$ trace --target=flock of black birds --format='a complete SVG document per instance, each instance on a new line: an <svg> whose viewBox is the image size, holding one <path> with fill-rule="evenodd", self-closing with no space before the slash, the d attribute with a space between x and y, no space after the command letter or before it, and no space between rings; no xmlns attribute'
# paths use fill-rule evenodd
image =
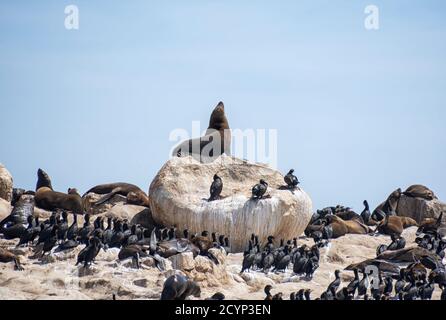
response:
<svg viewBox="0 0 446 320"><path fill-rule="evenodd" d="M223 189L223 182L221 178L216 173L213 178L213 182L210 188L210 196L208 201L214 201L220 199L220 196ZM252 191L251 189L252 195L252 199L260 199L264 198L269 185L264 179L260 179L259 183L253 186ZM284 180L288 189L292 190L297 188L300 183L298 179L294 174L294 169L292 169L284 176Z"/></svg>
<svg viewBox="0 0 446 320"><path fill-rule="evenodd" d="M163 269L162 259L182 252L191 251L195 256L200 255L207 256L218 265L218 260L208 252L210 248L220 248L229 250L229 238L212 232L210 239L208 231L204 231L199 235L189 235L189 231L185 229L182 238L176 238L176 228L145 228L136 224L130 225L128 220L108 217L106 226L104 217L99 216L91 224L91 217L88 213L84 215L84 224L79 226L77 214L73 214L73 222L69 224L67 211L54 211L47 221L40 222L38 218L31 215L27 217L28 226L26 228L20 224L16 224L1 230L5 239L19 239L17 246L34 246L36 255L43 256L50 253L54 249L54 253L73 249L81 245L85 245L78 255L76 266L81 263L85 267L89 267L94 261L101 249L117 248L121 249L118 255L119 260L132 258L137 268L139 268L139 257L153 256L158 268Z"/></svg>
<svg viewBox="0 0 446 320"><path fill-rule="evenodd" d="M262 246L259 243L258 236L252 234L249 244L249 248L244 252L244 256L241 273L251 270L260 271L267 273L270 271L277 272L285 272L290 265L293 265L293 274L305 276L306 280L311 280L314 273L319 267L320 255L319 249L320 245L316 244L311 247L305 245L297 246L297 237L285 243L282 239L279 246L274 246L274 237L269 235L267 243Z"/></svg>

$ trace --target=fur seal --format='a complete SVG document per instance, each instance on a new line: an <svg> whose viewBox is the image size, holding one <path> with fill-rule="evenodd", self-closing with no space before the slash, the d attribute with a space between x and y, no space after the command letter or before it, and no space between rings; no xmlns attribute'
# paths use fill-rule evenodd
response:
<svg viewBox="0 0 446 320"><path fill-rule="evenodd" d="M34 198L36 206L44 210L53 211L59 209L67 210L73 212L77 214L83 214L82 200L76 189L68 189L68 194L63 193L54 191L52 187L51 180L46 172L45 173L42 169L38 169L38 179L36 187L36 193Z"/></svg>
<svg viewBox="0 0 446 320"><path fill-rule="evenodd" d="M201 289L199 285L194 281L190 280L186 277L182 275L178 274L170 277L165 281L162 292L161 296L161 300L185 300L187 297L192 296L199 298L201 295Z"/></svg>
<svg viewBox="0 0 446 320"><path fill-rule="evenodd" d="M223 153L230 154L231 136L229 124L225 114L225 110L223 102L219 102L217 106L214 109L211 115L208 128L204 136L199 138L187 140L181 143L173 149L172 156L186 156L191 155L199 161L205 162L209 162L214 160Z"/></svg>
<svg viewBox="0 0 446 320"><path fill-rule="evenodd" d="M397 209L398 203L399 200L402 194L402 192L401 188L398 188L398 189L392 192L388 197L385 202L379 205L374 211L372 215L372 218L377 221L379 221L378 217L381 215L377 212L380 210L384 212L385 214L390 215L395 214Z"/></svg>
<svg viewBox="0 0 446 320"><path fill-rule="evenodd" d="M408 189L401 194L403 194L410 197L418 198L422 198L427 200L431 200L438 199L435 195L434 192L425 186L421 185L413 185L407 188Z"/></svg>
<svg viewBox="0 0 446 320"><path fill-rule="evenodd" d="M148 250L144 247L139 245L133 244L129 245L121 248L118 255L118 259L122 261L131 258L133 263L136 267L138 270L140 267L139 258L142 257L146 257L149 255Z"/></svg>
<svg viewBox="0 0 446 320"><path fill-rule="evenodd" d="M376 231L382 234L391 235L395 235L399 237L402 234L403 230L412 226L418 226L417 222L413 219L408 217L398 216L386 216L385 219L380 222L377 226Z"/></svg>
<svg viewBox="0 0 446 320"><path fill-rule="evenodd" d="M141 190L138 186L132 184L119 182L117 183L113 183L98 185L88 190L83 196L84 197L89 193L105 195L94 204L99 205L104 203L112 198L117 194L127 197L127 203L131 204L149 207L149 199L145 192Z"/></svg>
<svg viewBox="0 0 446 320"><path fill-rule="evenodd" d="M347 234L369 234L373 231L367 226L359 221L355 219L346 221L339 217L335 215L329 215L325 218L328 220L332 233L331 238L338 238Z"/></svg>
<svg viewBox="0 0 446 320"><path fill-rule="evenodd" d="M0 248L0 262L3 263L14 262L14 269L18 271L22 271L24 270L20 263L20 261L19 257L7 250L2 248Z"/></svg>
<svg viewBox="0 0 446 320"><path fill-rule="evenodd" d="M425 219L421 222L417 231L417 235L421 234L422 233L436 233L438 229L441 225L442 224L443 212L441 212L438 218L427 218Z"/></svg>

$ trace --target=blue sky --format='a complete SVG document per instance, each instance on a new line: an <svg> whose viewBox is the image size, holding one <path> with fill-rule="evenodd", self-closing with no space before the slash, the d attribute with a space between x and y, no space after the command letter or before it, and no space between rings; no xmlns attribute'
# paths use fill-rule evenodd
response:
<svg viewBox="0 0 446 320"><path fill-rule="evenodd" d="M16 186L34 189L37 168L42 167L51 175L55 189L65 191L69 187L76 187L82 192L96 184L117 181L132 182L147 190L151 180L164 163L173 144L168 139L170 131L176 128L190 129L192 120L201 120L205 127L212 109L220 99L225 102L227 114L232 128L278 129L278 166L282 172L294 167L304 189L312 196L315 208L342 203L361 211L363 199L368 199L374 206L396 188L420 182L431 187L442 199L446 199L446 62L446 4L442 1L346 1L76 1L0 1L0 160L13 174ZM380 31L367 31L364 27L364 7L373 3L380 8ZM70 4L78 5L80 15L80 30L70 32L64 28L64 7Z"/></svg>

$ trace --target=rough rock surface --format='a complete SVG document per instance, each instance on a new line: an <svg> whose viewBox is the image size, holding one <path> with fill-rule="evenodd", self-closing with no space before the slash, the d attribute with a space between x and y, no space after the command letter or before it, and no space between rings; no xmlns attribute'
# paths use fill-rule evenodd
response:
<svg viewBox="0 0 446 320"><path fill-rule="evenodd" d="M446 203L440 201L436 199L432 200L427 200L420 198L414 198L402 195L398 202L397 210L397 214L401 216L405 216L410 217L419 222L426 218L438 218L441 212L445 212L443 219L443 223L446 223Z"/></svg>
<svg viewBox="0 0 446 320"><path fill-rule="evenodd" d="M0 198L4 199L9 202L11 202L12 198L13 180L13 179L9 171L0 163Z"/></svg>
<svg viewBox="0 0 446 320"><path fill-rule="evenodd" d="M1 198L0 199L0 221L7 217L11 212L12 211L12 207L10 203L10 202L7 201Z"/></svg>
<svg viewBox="0 0 446 320"><path fill-rule="evenodd" d="M231 239L231 252L238 252L243 251L252 232L258 235L261 241L265 241L268 235L291 239L302 234L312 216L312 202L309 196L300 188L293 191L283 189L284 184L283 177L280 173L265 165L249 163L226 155L223 155L212 163L204 164L198 162L191 157L172 158L161 169L153 181L149 190L151 210L155 221L166 226L175 226L180 229L187 228L193 233L200 233L204 230L226 235ZM220 200L208 202L209 190L214 174L218 174L222 179L224 185ZM251 188L263 178L269 185L266 198L261 200L251 200Z"/></svg>

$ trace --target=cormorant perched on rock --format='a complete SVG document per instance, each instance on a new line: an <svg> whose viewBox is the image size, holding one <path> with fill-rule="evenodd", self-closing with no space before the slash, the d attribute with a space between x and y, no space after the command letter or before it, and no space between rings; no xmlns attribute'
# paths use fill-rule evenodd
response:
<svg viewBox="0 0 446 320"><path fill-rule="evenodd" d="M349 283L347 287L348 289L353 295L354 296L357 289L358 289L360 281L359 278L358 269L354 269L354 274L355 276L353 280Z"/></svg>
<svg viewBox="0 0 446 320"><path fill-rule="evenodd" d="M122 222L118 220L119 221L114 222L114 229L113 234L110 241L109 246L109 247L114 248L112 247L120 248L122 244L122 243L125 239L125 235L124 235Z"/></svg>
<svg viewBox="0 0 446 320"><path fill-rule="evenodd" d="M69 228L68 223L68 214L66 210L62 211L62 221L58 226L57 238L62 241L66 239L67 237L67 233Z"/></svg>
<svg viewBox="0 0 446 320"><path fill-rule="evenodd" d="M138 240L137 231L137 226L135 223L131 228L131 234L127 239L126 243L127 245L131 245L137 243L139 239Z"/></svg>
<svg viewBox="0 0 446 320"><path fill-rule="evenodd" d="M310 289L306 289L304 292L305 299L308 301L312 300L311 299L311 294L312 290Z"/></svg>
<svg viewBox="0 0 446 320"><path fill-rule="evenodd" d="M112 217L108 217L107 220L107 227L103 234L103 243L106 245L110 244L113 234L113 230L112 225L113 227L113 221Z"/></svg>
<svg viewBox="0 0 446 320"><path fill-rule="evenodd" d="M88 214L85 214L84 219L85 221L83 227L78 231L79 237L81 242L86 244L90 235L94 229L94 228L90 223L90 214L86 213Z"/></svg>
<svg viewBox="0 0 446 320"><path fill-rule="evenodd" d="M102 243L101 243L100 239L99 239L95 237L93 238L88 239L88 245L79 253L77 261L76 266L81 263L84 263L84 267L88 267L94 260L102 247Z"/></svg>
<svg viewBox="0 0 446 320"><path fill-rule="evenodd" d="M257 250L251 249L248 254L245 255L242 264L242 269L240 273L242 273L246 271L247 270L249 271L253 265L256 255L256 251ZM252 248L251 241L250 242L250 247Z"/></svg>
<svg viewBox="0 0 446 320"><path fill-rule="evenodd" d="M289 254L289 248L287 244L284 249L282 258L278 261L277 262L273 271L285 271L291 261L291 257Z"/></svg>
<svg viewBox="0 0 446 320"><path fill-rule="evenodd" d="M287 173L289 174L285 175L284 180L287 185L289 189L295 189L298 185L300 183L298 179L294 174L294 169L292 169Z"/></svg>
<svg viewBox="0 0 446 320"><path fill-rule="evenodd" d="M26 245L30 242L33 242L39 234L41 230L40 227L37 216L34 220L34 216L29 216L27 217L28 223L28 227L25 232L23 232L20 238L20 240L17 246ZM35 221L36 223L33 222Z"/></svg>
<svg viewBox="0 0 446 320"><path fill-rule="evenodd" d="M266 287L265 285L264 291L266 295L265 299L263 300L270 301L271 301L273 297L271 293L271 291L273 287L271 285L267 285Z"/></svg>
<svg viewBox="0 0 446 320"><path fill-rule="evenodd" d="M337 291L341 283L340 274L340 270L335 270L335 278L336 278L333 282L329 284L327 291L331 291L333 288L336 292Z"/></svg>
<svg viewBox="0 0 446 320"><path fill-rule="evenodd" d="M371 216L371 214L368 202L367 200L364 200L363 203L365 207L363 211L362 211L360 215L364 223L367 225L369 224Z"/></svg>
<svg viewBox="0 0 446 320"><path fill-rule="evenodd" d="M59 226L58 225L54 225L51 231L51 234L44 242L42 253L42 257L44 256L46 252L51 252L52 248L56 245L58 239L57 238L57 234Z"/></svg>
<svg viewBox="0 0 446 320"><path fill-rule="evenodd" d="M252 189L252 198L255 199L262 199L267 190L269 184L262 179L261 179L259 184L256 184Z"/></svg>
<svg viewBox="0 0 446 320"><path fill-rule="evenodd" d="M221 178L216 174L215 174L213 178L213 183L211 184L210 191L210 197L208 201L211 201L218 200L222 191L223 187L223 183Z"/></svg>
<svg viewBox="0 0 446 320"><path fill-rule="evenodd" d="M69 228L68 227L67 234L67 238L68 240L72 240L77 237L78 232L77 215L76 213L73 213L73 222Z"/></svg>

